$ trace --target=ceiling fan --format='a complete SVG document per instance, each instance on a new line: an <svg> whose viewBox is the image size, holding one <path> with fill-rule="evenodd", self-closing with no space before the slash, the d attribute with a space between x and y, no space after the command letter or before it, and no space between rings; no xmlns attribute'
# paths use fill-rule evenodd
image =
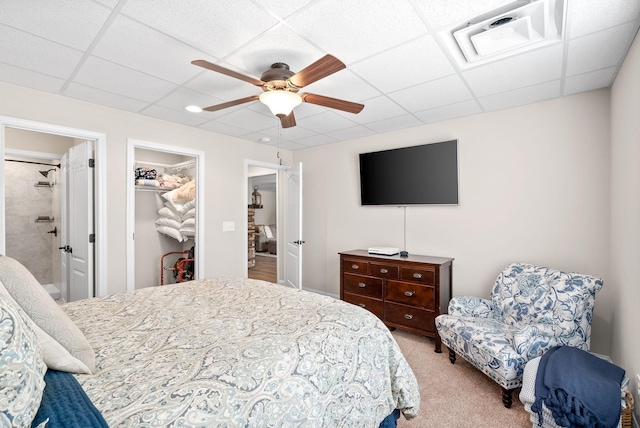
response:
<svg viewBox="0 0 640 428"><path fill-rule="evenodd" d="M194 60L192 64L262 87L264 92L260 95L254 95L203 108L202 110L211 112L253 101L259 100L268 106L274 115L280 118L283 129L296 126L293 108L302 102L306 102L347 112L357 114L363 109L365 105L311 93L297 93L302 88L347 67L344 63L331 55L326 55L297 73L292 72L287 64L279 62L272 64L270 68L262 74L259 80L209 62L205 60Z"/></svg>

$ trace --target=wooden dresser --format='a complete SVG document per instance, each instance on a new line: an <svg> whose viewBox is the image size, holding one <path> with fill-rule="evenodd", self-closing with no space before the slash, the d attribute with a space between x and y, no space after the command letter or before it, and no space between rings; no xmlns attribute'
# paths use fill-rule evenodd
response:
<svg viewBox="0 0 640 428"><path fill-rule="evenodd" d="M435 344L435 352L441 352L441 341L436 330L434 320L437 315L446 313L451 294L452 280L452 258L435 257L412 255L406 257L369 254L365 249L340 252L340 299L366 308L377 316L390 328L398 328L434 338Z"/></svg>

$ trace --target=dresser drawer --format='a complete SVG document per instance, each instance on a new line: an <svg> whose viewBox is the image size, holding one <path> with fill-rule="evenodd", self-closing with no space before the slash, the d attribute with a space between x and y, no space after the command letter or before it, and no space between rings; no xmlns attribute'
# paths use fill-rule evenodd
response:
<svg viewBox="0 0 640 428"><path fill-rule="evenodd" d="M343 262L343 271L345 272L358 273L364 275L368 275L368 267L369 263L366 261L353 259L349 259L345 258Z"/></svg>
<svg viewBox="0 0 640 428"><path fill-rule="evenodd" d="M374 314L382 320L384 317L384 308L382 300L380 300L355 294L345 293L344 296L344 301L348 302L366 309Z"/></svg>
<svg viewBox="0 0 640 428"><path fill-rule="evenodd" d="M383 280L380 278L376 278L367 276L344 273L344 292L349 293L368 296L382 299L383 295L382 290L382 284Z"/></svg>
<svg viewBox="0 0 640 428"><path fill-rule="evenodd" d="M435 267L423 267L419 268L409 267L401 267L400 272L400 279L407 281L412 281L428 285L436 285L436 276Z"/></svg>
<svg viewBox="0 0 640 428"><path fill-rule="evenodd" d="M435 291L433 286L427 286L414 283L393 280L389 280L386 285L385 296L385 300L389 300L394 302L403 303L410 305L433 310L435 309Z"/></svg>
<svg viewBox="0 0 640 428"><path fill-rule="evenodd" d="M399 267L396 265L383 264L375 263L370 263L370 275L377 277L388 279L397 279L399 276Z"/></svg>
<svg viewBox="0 0 640 428"><path fill-rule="evenodd" d="M385 314L384 321L401 326L408 329L414 330L418 330L422 332L431 333L435 333L435 325L434 323L435 315L434 311L424 309L420 309L412 306L388 302L385 301L384 306L384 312Z"/></svg>

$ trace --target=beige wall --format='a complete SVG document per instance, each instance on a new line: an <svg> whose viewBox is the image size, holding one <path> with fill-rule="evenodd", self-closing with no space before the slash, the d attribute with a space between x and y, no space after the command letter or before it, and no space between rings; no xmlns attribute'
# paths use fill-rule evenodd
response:
<svg viewBox="0 0 640 428"><path fill-rule="evenodd" d="M361 206L359 199L358 153L455 139L459 139L459 206L411 206L407 208L407 250L411 253L455 258L453 269L453 295L473 295L487 297L497 274L512 261L530 262L594 275L605 279L605 285L596 302L592 348L597 352L609 354L613 310L611 298L618 293L618 284L609 280L609 159L610 153L609 90L600 90L531 105L467 117L386 134L294 152L294 162L302 161L304 165L304 287L335 295L339 294L339 251L376 246L403 247L403 209L396 207Z"/></svg>
<svg viewBox="0 0 640 428"><path fill-rule="evenodd" d="M126 287L126 188L126 156L127 138L199 150L205 152L205 208L206 212L205 235L206 255L208 262L205 267L205 276L225 275L232 276L246 276L246 227L246 212L244 186L244 165L245 159L274 163L279 163L276 148L181 125L83 102L69 98L8 84L0 83L0 115L59 125L97 132L106 133L107 202L106 212L107 226L107 255L108 265L107 280L109 293L124 291ZM222 232L222 221L234 221L236 226L234 232ZM292 152L283 150L283 165L290 164Z"/></svg>
<svg viewBox="0 0 640 428"><path fill-rule="evenodd" d="M611 150L611 236L610 281L618 292L612 297L611 305L613 314L611 342L611 357L625 369L632 380L632 390L635 394L636 410L636 417L640 417L640 398L637 393L638 384L635 377L640 373L640 335L638 334L640 301L640 134L640 64L640 37L636 36L635 41L630 50L611 90L611 119L612 127Z"/></svg>

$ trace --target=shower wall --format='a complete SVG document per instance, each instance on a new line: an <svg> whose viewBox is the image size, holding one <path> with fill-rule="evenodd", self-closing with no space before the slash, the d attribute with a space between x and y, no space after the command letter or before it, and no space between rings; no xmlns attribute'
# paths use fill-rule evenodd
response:
<svg viewBox="0 0 640 428"><path fill-rule="evenodd" d="M39 171L45 171L55 167L51 166L10 161L5 158L5 188L6 254L21 262L36 278L42 285L54 283L59 276L60 257L58 248L60 238L49 232L55 229L60 232L60 221L59 186L36 186L40 182L48 183L49 179L43 176ZM56 168L48 174L57 183L59 170ZM40 217L54 218L53 222L44 222L36 221Z"/></svg>

